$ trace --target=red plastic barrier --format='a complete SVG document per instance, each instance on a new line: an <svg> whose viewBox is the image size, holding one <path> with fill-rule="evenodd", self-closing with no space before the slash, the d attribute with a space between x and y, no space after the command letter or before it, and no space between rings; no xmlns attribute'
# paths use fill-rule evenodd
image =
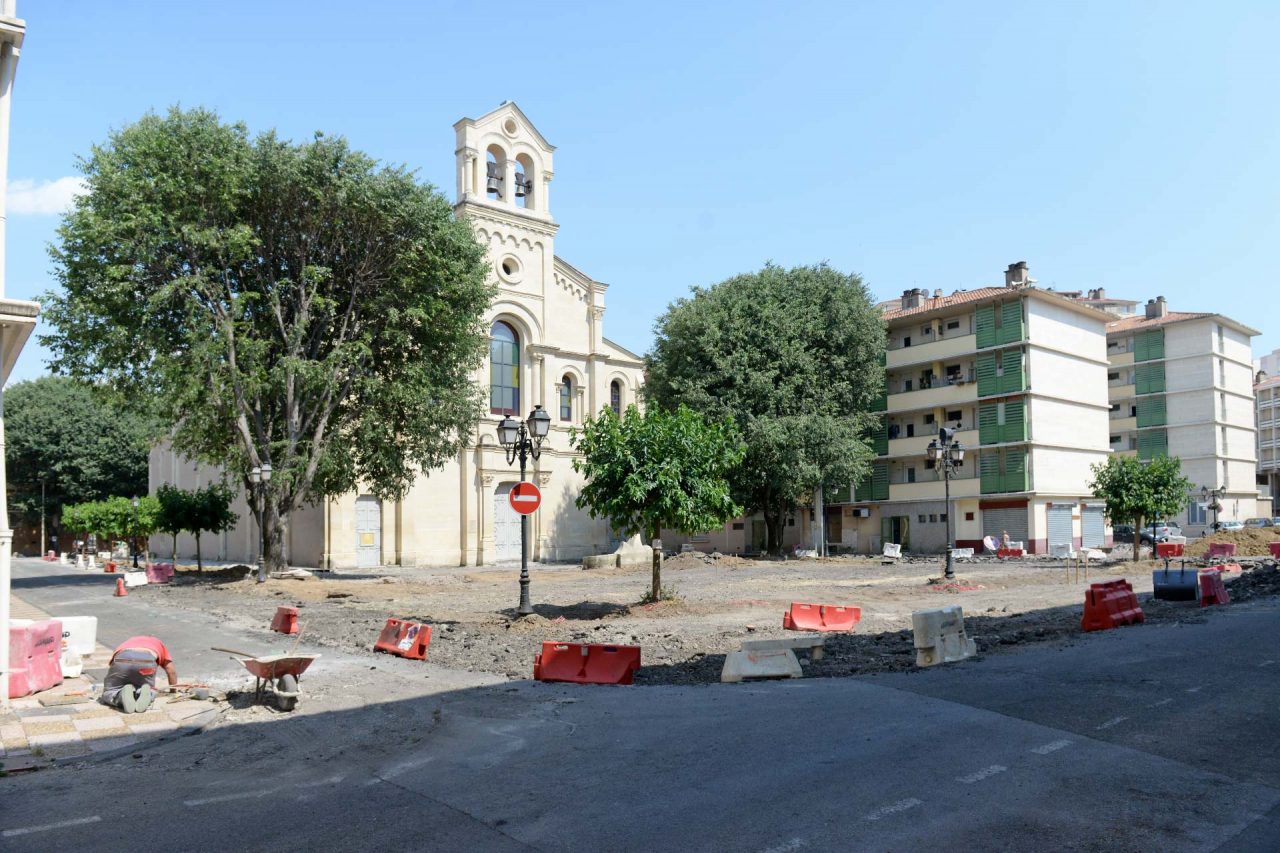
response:
<svg viewBox="0 0 1280 853"><path fill-rule="evenodd" d="M1223 572L1241 572L1242 568L1240 564L1231 562L1233 563L1223 563L1210 567L1215 570Z"/></svg>
<svg viewBox="0 0 1280 853"><path fill-rule="evenodd" d="M106 562L104 565L104 573L115 573L117 564L113 562Z"/></svg>
<svg viewBox="0 0 1280 853"><path fill-rule="evenodd" d="M173 569L172 564L160 563L154 563L147 566L145 570L147 579L149 584L166 584L173 578Z"/></svg>
<svg viewBox="0 0 1280 853"><path fill-rule="evenodd" d="M1145 616L1129 583L1123 580L1092 584L1087 592L1081 628L1085 631L1105 630L1127 624L1145 622Z"/></svg>
<svg viewBox="0 0 1280 853"><path fill-rule="evenodd" d="M1273 558L1280 559L1280 542L1273 542L1268 544L1270 553Z"/></svg>
<svg viewBox="0 0 1280 853"><path fill-rule="evenodd" d="M1168 559L1184 556L1184 544L1180 543L1157 543L1156 548L1157 556L1162 559Z"/></svg>
<svg viewBox="0 0 1280 853"><path fill-rule="evenodd" d="M295 634L299 632L298 619L298 608L293 606L279 606L271 622L271 630L277 632L285 634Z"/></svg>
<svg viewBox="0 0 1280 853"><path fill-rule="evenodd" d="M535 657L534 680L581 683L610 684L632 684L635 671L641 666L641 646L564 643L545 641L542 646L542 652Z"/></svg>
<svg viewBox="0 0 1280 853"><path fill-rule="evenodd" d="M830 632L852 631L861 618L861 609L857 607L800 603L793 602L783 618L783 627L788 630Z"/></svg>
<svg viewBox="0 0 1280 853"><path fill-rule="evenodd" d="M1201 572L1199 576L1201 591L1201 606L1204 607L1213 604L1224 605L1230 603L1230 598L1225 588L1221 571L1214 569L1210 569Z"/></svg>
<svg viewBox="0 0 1280 853"><path fill-rule="evenodd" d="M62 679L61 659L62 623L58 620L43 620L20 626L9 626L10 651L9 662L10 675L9 698L16 698L49 689L61 683Z"/></svg>
<svg viewBox="0 0 1280 853"><path fill-rule="evenodd" d="M1236 555L1236 543L1218 543L1210 543L1208 549L1208 557L1212 558L1219 557L1231 557Z"/></svg>
<svg viewBox="0 0 1280 853"><path fill-rule="evenodd" d="M1024 553L1023 549L1015 548L999 548L996 553L998 558L1004 559L1005 558L1022 557Z"/></svg>
<svg viewBox="0 0 1280 853"><path fill-rule="evenodd" d="M419 623L389 618L375 643L374 650L414 660L425 660L432 633L430 626Z"/></svg>
<svg viewBox="0 0 1280 853"><path fill-rule="evenodd" d="M43 559L49 562L56 562L58 558L56 552L51 550L47 552Z"/></svg>

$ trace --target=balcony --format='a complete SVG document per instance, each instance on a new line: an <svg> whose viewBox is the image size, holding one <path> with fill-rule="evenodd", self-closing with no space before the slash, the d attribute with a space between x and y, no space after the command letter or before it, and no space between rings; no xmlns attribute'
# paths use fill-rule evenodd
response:
<svg viewBox="0 0 1280 853"><path fill-rule="evenodd" d="M975 382L950 383L944 378L934 378L934 387L889 395L888 400L888 412L892 413L939 407L947 407L975 402L977 398L977 387Z"/></svg>
<svg viewBox="0 0 1280 853"><path fill-rule="evenodd" d="M890 440L888 444L888 457L925 457L927 447L930 441L936 438L936 431L916 436ZM972 448L977 447L979 438L977 429L957 432L955 438L966 448Z"/></svg>
<svg viewBox="0 0 1280 853"><path fill-rule="evenodd" d="M1112 402L1119 400L1133 398L1136 394L1136 387L1133 383L1112 385L1108 387L1108 400Z"/></svg>
<svg viewBox="0 0 1280 853"><path fill-rule="evenodd" d="M1122 352L1115 352L1108 349L1108 361L1111 367L1127 366L1134 364L1134 353L1130 351Z"/></svg>
<svg viewBox="0 0 1280 853"><path fill-rule="evenodd" d="M1112 434L1122 433L1135 430L1137 429L1137 421L1136 417L1123 417L1119 418L1113 418L1109 420L1109 429Z"/></svg>
<svg viewBox="0 0 1280 853"><path fill-rule="evenodd" d="M891 369L908 365L953 360L957 357L972 353L976 350L976 335L969 334L927 342L889 350L886 355L886 368Z"/></svg>
<svg viewBox="0 0 1280 853"><path fill-rule="evenodd" d="M944 482L940 479L921 482L894 484L890 485L889 501L928 500L942 500L945 493ZM974 475L950 481L950 494L952 499L961 498L976 497L980 496L980 479Z"/></svg>

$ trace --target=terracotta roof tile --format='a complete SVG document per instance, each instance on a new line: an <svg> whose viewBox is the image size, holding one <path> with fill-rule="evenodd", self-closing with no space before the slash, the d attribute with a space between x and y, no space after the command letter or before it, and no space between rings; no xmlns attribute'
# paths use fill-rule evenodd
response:
<svg viewBox="0 0 1280 853"><path fill-rule="evenodd" d="M955 293L951 295L937 298L929 297L924 297L921 305L915 308L891 310L885 312L882 317L888 321L948 307L976 302L1002 295L1006 295L1017 292L1005 287L988 287Z"/></svg>
<svg viewBox="0 0 1280 853"><path fill-rule="evenodd" d="M1216 316L1211 313L1181 312L1170 312L1162 317L1148 319L1143 315L1124 318L1107 324L1107 332L1111 333L1160 327L1174 323Z"/></svg>
<svg viewBox="0 0 1280 853"><path fill-rule="evenodd" d="M1276 386L1276 385L1280 384L1280 376L1271 377L1262 381L1254 386L1255 390L1260 389L1264 389Z"/></svg>

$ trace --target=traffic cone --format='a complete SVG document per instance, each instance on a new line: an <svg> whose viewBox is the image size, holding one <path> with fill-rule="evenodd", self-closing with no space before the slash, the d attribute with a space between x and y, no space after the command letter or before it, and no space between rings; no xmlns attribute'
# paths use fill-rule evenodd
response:
<svg viewBox="0 0 1280 853"><path fill-rule="evenodd" d="M117 578L115 591L114 593L114 597L123 597L128 595L128 594L124 579L122 578Z"/></svg>

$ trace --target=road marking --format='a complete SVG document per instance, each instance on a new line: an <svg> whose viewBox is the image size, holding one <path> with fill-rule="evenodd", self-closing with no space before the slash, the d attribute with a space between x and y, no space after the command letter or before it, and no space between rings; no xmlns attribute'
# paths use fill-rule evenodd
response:
<svg viewBox="0 0 1280 853"><path fill-rule="evenodd" d="M956 781L966 784L972 784L982 780L1006 771L1006 767L999 765L991 765L967 776L961 777L957 777Z"/></svg>
<svg viewBox="0 0 1280 853"><path fill-rule="evenodd" d="M1151 708L1155 708L1163 706L1172 703L1174 700L1171 698L1166 698L1151 704L1147 707Z"/></svg>
<svg viewBox="0 0 1280 853"><path fill-rule="evenodd" d="M922 805L922 801L914 798L908 798L896 802L883 807L876 811L864 817L865 820L872 821L876 821L892 815L898 813L908 810L917 806Z"/></svg>
<svg viewBox="0 0 1280 853"><path fill-rule="evenodd" d="M310 782L297 784L296 788L311 788L340 783L345 777L341 775L337 775L326 779Z"/></svg>
<svg viewBox="0 0 1280 853"><path fill-rule="evenodd" d="M1029 750L1035 754L1046 755L1071 745L1072 741L1063 739L1051 742L1041 746Z"/></svg>
<svg viewBox="0 0 1280 853"><path fill-rule="evenodd" d="M799 838L794 838L780 845L765 849L762 853L790 853L806 846L806 842Z"/></svg>
<svg viewBox="0 0 1280 853"><path fill-rule="evenodd" d="M18 828L10 829L0 832L0 837L12 837L46 831L90 824L102 821L101 816L95 815L89 817L74 819L50 824Z"/></svg>
<svg viewBox="0 0 1280 853"><path fill-rule="evenodd" d="M1196 693L1202 690L1202 686L1197 686L1195 687L1189 688L1184 692L1191 693Z"/></svg>
<svg viewBox="0 0 1280 853"><path fill-rule="evenodd" d="M237 800L263 797L268 795L274 793L275 789L268 789L259 791L243 792L183 801L183 804L188 807L193 807Z"/></svg>
<svg viewBox="0 0 1280 853"><path fill-rule="evenodd" d="M1276 662L1273 660L1267 660L1260 663L1258 667L1266 667L1274 664Z"/></svg>
<svg viewBox="0 0 1280 853"><path fill-rule="evenodd" d="M1126 716L1119 716L1103 723L1096 727L1097 730L1102 730L1110 728L1130 718Z"/></svg>

